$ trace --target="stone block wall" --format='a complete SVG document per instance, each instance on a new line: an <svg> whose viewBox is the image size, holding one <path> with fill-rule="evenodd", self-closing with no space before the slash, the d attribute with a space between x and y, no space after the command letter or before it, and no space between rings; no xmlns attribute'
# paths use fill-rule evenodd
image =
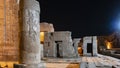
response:
<svg viewBox="0 0 120 68"><path fill-rule="evenodd" d="M82 47L83 51L83 55L86 56L91 56L89 55L93 56L97 56L97 52L98 54L97 49L98 51L97 46L97 36L86 36L88 37L84 37L83 40L83 46ZM88 53L88 51L87 53L88 49L91 49L87 47L90 46L91 46L92 50L92 52ZM92 45L87 45L90 44Z"/></svg>
<svg viewBox="0 0 120 68"><path fill-rule="evenodd" d="M19 3L18 5L17 0L0 0L0 61L16 61L18 60L19 52L18 54L19 46L19 35L20 37L19 32L19 24L18 20L19 22L18 18L19 19L18 13L19 7Z"/></svg>
<svg viewBox="0 0 120 68"><path fill-rule="evenodd" d="M46 32L45 35L44 47L43 45L44 49L44 56L47 57L58 57L57 53L58 54L59 51L59 57L68 57L66 58L71 57L75 57L76 56L75 51L73 45L73 43L71 37L71 32L67 31L60 31L56 32Z"/></svg>

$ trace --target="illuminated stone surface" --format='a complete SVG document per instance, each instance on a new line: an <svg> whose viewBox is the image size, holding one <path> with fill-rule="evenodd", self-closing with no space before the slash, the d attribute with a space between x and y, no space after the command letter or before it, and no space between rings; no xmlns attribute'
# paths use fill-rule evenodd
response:
<svg viewBox="0 0 120 68"><path fill-rule="evenodd" d="M43 32L54 32L54 29L53 24L45 22L41 22L43 23L40 23L40 31Z"/></svg>
<svg viewBox="0 0 120 68"><path fill-rule="evenodd" d="M19 46L19 29L18 14L19 6L17 2L17 0L0 0L0 61L18 61L19 52L18 54Z"/></svg>
<svg viewBox="0 0 120 68"><path fill-rule="evenodd" d="M19 61L21 65L22 63L24 67L25 64L25 68L43 68L41 63L41 55L40 50L41 52L40 43L40 30L39 19L39 15L40 11L39 2L38 2L35 0L20 0L20 14L21 12L20 16L21 14L20 22L21 26L20 24L21 28L21 39L20 44L21 42L20 47L20 59ZM18 65L19 67L19 64Z"/></svg>
<svg viewBox="0 0 120 68"><path fill-rule="evenodd" d="M44 32L40 32L40 42L44 42Z"/></svg>

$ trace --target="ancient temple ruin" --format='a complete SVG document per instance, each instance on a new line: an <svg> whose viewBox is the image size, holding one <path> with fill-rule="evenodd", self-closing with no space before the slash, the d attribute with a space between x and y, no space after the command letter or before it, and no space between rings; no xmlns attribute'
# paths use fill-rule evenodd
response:
<svg viewBox="0 0 120 68"><path fill-rule="evenodd" d="M70 31L54 31L54 28L52 24L44 22L40 24L39 15L40 17L40 6L38 1L36 0L1 0L0 3L0 46L0 68L13 68L13 66L14 64L14 68L57 68L59 63L66 65L66 68L80 68L80 66L92 66L93 64L96 65L102 65L97 62L94 62L98 64L91 63L92 60L90 58L86 57L85 59L88 59L85 61L84 62L84 56L97 56L97 37L95 36L88 36L83 38L82 43L83 44L79 44L79 43L81 40L80 38L76 38L72 40L71 33ZM83 57L80 57L78 51L80 46L81 46L83 53ZM43 59L46 64L46 65L42 62ZM39 32L44 32L44 34L40 35L42 34ZM5 64L4 66L2 63L3 61ZM55 67L49 67L51 66L57 66ZM110 60L109 62L113 61L114 60ZM82 64L82 62L85 63L87 64ZM40 38L44 38L42 39L40 41ZM41 59L41 57L43 57L42 61ZM44 58L43 55L43 51L44 53ZM91 61L89 62L85 62L87 61ZM119 66L117 65L115 64L115 66ZM63 68L65 67L61 67L59 68ZM42 42L42 43L39 42L43 41ZM58 62L57 63L57 64L54 63ZM9 66L10 64L11 66L11 67ZM44 51L43 49L44 46ZM41 28L40 26L41 24ZM52 56L52 60L51 58Z"/></svg>
<svg viewBox="0 0 120 68"><path fill-rule="evenodd" d="M83 40L83 46L82 44L83 54L85 56L97 56L97 52L98 54L97 49L97 37L95 36L87 36L89 37L84 37Z"/></svg>
<svg viewBox="0 0 120 68"><path fill-rule="evenodd" d="M71 37L71 32L67 31L58 31L54 32L46 32L45 35L44 46L43 44L44 50L44 56L47 57L61 58L65 58L74 57L76 56L74 46L73 48L73 43Z"/></svg>

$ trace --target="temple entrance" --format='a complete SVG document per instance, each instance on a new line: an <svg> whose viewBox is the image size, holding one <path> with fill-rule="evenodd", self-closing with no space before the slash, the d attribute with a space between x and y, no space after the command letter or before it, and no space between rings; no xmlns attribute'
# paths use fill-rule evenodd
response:
<svg viewBox="0 0 120 68"><path fill-rule="evenodd" d="M62 43L62 41L55 41L56 45L56 57L57 57L61 58L62 56L60 54L60 47Z"/></svg>
<svg viewBox="0 0 120 68"><path fill-rule="evenodd" d="M59 48L59 44L57 42L57 57L60 57Z"/></svg>
<svg viewBox="0 0 120 68"><path fill-rule="evenodd" d="M93 51L93 47L92 43L87 43L87 53L91 53L92 55Z"/></svg>

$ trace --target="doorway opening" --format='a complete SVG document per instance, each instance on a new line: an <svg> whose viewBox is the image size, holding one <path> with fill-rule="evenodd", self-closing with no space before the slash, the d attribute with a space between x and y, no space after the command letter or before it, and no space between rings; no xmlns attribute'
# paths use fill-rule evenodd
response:
<svg viewBox="0 0 120 68"><path fill-rule="evenodd" d="M56 45L56 57L57 57L61 58L62 56L60 54L60 48L62 44L62 41L55 41Z"/></svg>
<svg viewBox="0 0 120 68"><path fill-rule="evenodd" d="M92 55L93 51L93 48L92 43L88 43L87 46L87 53L91 53Z"/></svg>
<svg viewBox="0 0 120 68"><path fill-rule="evenodd" d="M57 42L57 57L60 57L59 48L59 44Z"/></svg>

